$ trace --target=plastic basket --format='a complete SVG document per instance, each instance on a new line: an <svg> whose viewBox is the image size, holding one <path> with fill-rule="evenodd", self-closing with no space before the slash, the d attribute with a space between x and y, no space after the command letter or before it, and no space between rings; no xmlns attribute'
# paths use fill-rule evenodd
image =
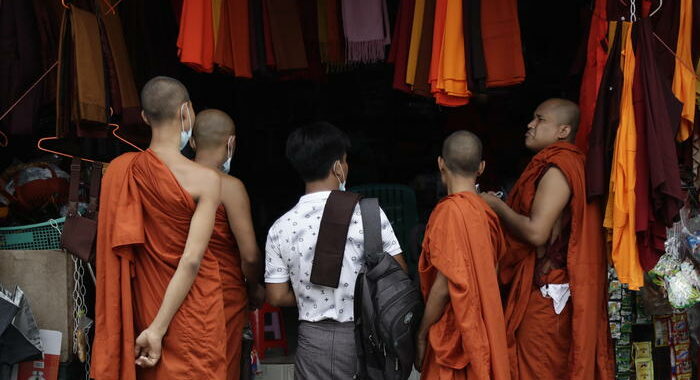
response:
<svg viewBox="0 0 700 380"><path fill-rule="evenodd" d="M41 223L30 225L0 228L0 250L51 250L60 248L61 234L66 217L62 218L56 219Z"/></svg>

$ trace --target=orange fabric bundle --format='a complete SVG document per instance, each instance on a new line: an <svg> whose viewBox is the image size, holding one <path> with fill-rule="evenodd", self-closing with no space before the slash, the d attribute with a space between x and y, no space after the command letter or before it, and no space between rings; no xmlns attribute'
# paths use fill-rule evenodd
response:
<svg viewBox="0 0 700 380"><path fill-rule="evenodd" d="M644 285L644 272L641 266L637 246L636 221L636 197L635 193L636 179L636 159L637 139L633 101L633 83L636 63L631 35L631 24L625 23L623 33L623 37L626 42L623 48L623 69L624 81L620 109L620 123L617 131L612 166L608 201L605 214L604 226L612 231L612 258L618 277L622 283L628 284L631 290L637 290Z"/></svg>
<svg viewBox="0 0 700 380"><path fill-rule="evenodd" d="M466 57L464 42L462 0L438 0L436 4L434 33L433 38L433 46L430 75L431 91L435 97L438 104L449 106L460 106L468 104L471 94L467 88Z"/></svg>
<svg viewBox="0 0 700 380"><path fill-rule="evenodd" d="M680 15L676 56L677 61L675 67L673 82L673 91L675 95L683 104L682 118L677 137L678 141L686 141L692 134L696 109L695 104L695 72L693 71L691 41L692 43L693 13L693 0L680 0Z"/></svg>
<svg viewBox="0 0 700 380"><path fill-rule="evenodd" d="M497 263L505 250L505 241L497 216L476 193L461 192L447 196L438 203L431 215L427 227L419 263L419 274L423 294L426 300L439 271L448 279L450 299L440 320L429 328L427 351L422 370L422 378L434 380L483 379L510 380L504 318L501 304L496 269Z"/></svg>
<svg viewBox="0 0 700 380"><path fill-rule="evenodd" d="M584 152L588 152L588 136L592 127L596 102L598 96L598 92L607 60L608 53L601 42L607 39L608 31L608 25L606 17L607 0L596 0L591 20L589 35L587 45L587 57L582 80L579 99L580 116L579 129L576 138L576 145Z"/></svg>
<svg viewBox="0 0 700 380"><path fill-rule="evenodd" d="M517 0L489 0L481 2L481 29L487 74L486 87L500 87L518 84L523 82L525 78L525 70L522 52L521 37L518 17Z"/></svg>
<svg viewBox="0 0 700 380"><path fill-rule="evenodd" d="M212 0L184 0L182 7L179 35L178 36L177 45L179 52L180 61L198 71L209 73L213 71L214 57L214 43L212 5Z"/></svg>
<svg viewBox="0 0 700 380"><path fill-rule="evenodd" d="M250 36L248 0L223 0L221 8L221 15L218 38L218 42L216 46L214 59L215 63L225 70L231 72L237 77L252 78Z"/></svg>
<svg viewBox="0 0 700 380"><path fill-rule="evenodd" d="M148 369L136 368L134 354L136 335L150 324L159 310L166 289L175 272L185 245L192 216L196 206L194 199L179 184L172 173L152 151L123 154L109 165L102 183L96 254L97 284L95 321L96 325L91 376L97 379L141 380L156 379L226 379L226 342L222 337L226 336L223 298L219 264L210 250L205 253L196 278L189 293L174 316L163 340L162 357L156 366Z"/></svg>

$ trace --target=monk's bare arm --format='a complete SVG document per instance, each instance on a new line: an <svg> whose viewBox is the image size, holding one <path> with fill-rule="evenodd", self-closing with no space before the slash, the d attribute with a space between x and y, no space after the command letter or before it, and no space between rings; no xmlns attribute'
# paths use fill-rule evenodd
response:
<svg viewBox="0 0 700 380"><path fill-rule="evenodd" d="M404 272L408 272L408 267L404 257L402 253L399 253L399 254L392 256L397 262L399 265L404 271Z"/></svg>
<svg viewBox="0 0 700 380"><path fill-rule="evenodd" d="M165 334L172 319L187 295L197 275L202 258L207 248L214 227L216 211L220 202L220 194L221 184L219 175L213 171L206 171L201 174L201 183L206 185L201 187L196 208L191 220L189 231L183 253L175 273L169 283L159 310L149 328L161 336Z"/></svg>
<svg viewBox="0 0 700 380"><path fill-rule="evenodd" d="M442 316L444 309L450 298L447 278L443 274L438 271L437 275L429 293L426 303L423 317L418 331L416 337L416 345L417 351L415 367L419 370L421 369L424 354L427 343L427 335L430 327L438 321Z"/></svg>
<svg viewBox="0 0 700 380"><path fill-rule="evenodd" d="M257 243L253 226L249 199L244 185L240 180L227 176L223 181L222 203L226 209L230 227L237 241L241 257L241 264L243 273L246 279L246 285L251 289L259 286L263 268L262 266L261 251Z"/></svg>
<svg viewBox="0 0 700 380"><path fill-rule="evenodd" d="M418 333L419 335L426 336L429 328L441 318L446 304L449 302L450 296L449 298L448 280L442 273L438 272L435 280L432 286L427 299L424 313Z"/></svg>
<svg viewBox="0 0 700 380"><path fill-rule="evenodd" d="M292 307L297 305L296 298L292 289L289 282L282 283L266 283L266 299L269 304L273 306L280 307Z"/></svg>
<svg viewBox="0 0 700 380"><path fill-rule="evenodd" d="M530 217L515 212L504 202L492 195L486 194L482 196L499 216L506 228L517 237L537 247L544 245L550 238L553 227L568 203L571 195L571 191L567 181L562 172L557 167L551 167L543 176L538 186L533 203Z"/></svg>

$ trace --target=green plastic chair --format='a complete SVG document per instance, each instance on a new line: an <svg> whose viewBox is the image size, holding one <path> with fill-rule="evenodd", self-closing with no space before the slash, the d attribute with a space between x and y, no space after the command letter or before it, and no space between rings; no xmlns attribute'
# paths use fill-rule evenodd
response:
<svg viewBox="0 0 700 380"><path fill-rule="evenodd" d="M411 273L413 276L417 271L418 257L419 253L411 246L415 245L416 234L415 229L418 224L418 217L416 201L416 196L414 190L407 186L398 184L369 184L352 187L348 190L361 194L365 197L377 198L382 209L391 223L395 234L402 249Z"/></svg>

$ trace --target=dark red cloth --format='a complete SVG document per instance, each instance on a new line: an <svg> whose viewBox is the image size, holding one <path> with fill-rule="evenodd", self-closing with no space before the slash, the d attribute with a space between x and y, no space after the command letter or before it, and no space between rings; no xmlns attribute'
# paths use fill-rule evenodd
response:
<svg viewBox="0 0 700 380"><path fill-rule="evenodd" d="M657 56L652 48L655 44L652 28L647 18L643 19L639 24L638 60L641 67L640 73L644 89L644 94L646 118L650 182L650 194L653 201L653 212L658 221L669 227L676 221L685 198L681 189L680 176L675 141L675 137L679 126L682 108L682 104L676 99L671 90L666 84L657 66Z"/></svg>
<svg viewBox="0 0 700 380"><path fill-rule="evenodd" d="M589 200L603 196L608 193L612 159L614 148L615 137L620 119L620 107L623 79L620 63L621 57L621 39L622 31L621 24L618 24L613 42L601 81L596 104L592 127L588 140L588 148L586 162L586 176L587 196Z"/></svg>
<svg viewBox="0 0 700 380"><path fill-rule="evenodd" d="M414 14L415 0L403 0L399 5L390 52L386 62L394 63L393 88L404 92L411 93L412 89L406 82L407 64L411 38L411 32Z"/></svg>
<svg viewBox="0 0 700 380"><path fill-rule="evenodd" d="M596 0L595 7L591 13L589 33L586 41L585 60L579 98L580 118L579 127L576 139L577 146L585 153L588 151L588 141L593 121L598 93L604 72L608 54L607 48L611 41L607 41L608 35L608 23L605 18L606 14L606 0Z"/></svg>

